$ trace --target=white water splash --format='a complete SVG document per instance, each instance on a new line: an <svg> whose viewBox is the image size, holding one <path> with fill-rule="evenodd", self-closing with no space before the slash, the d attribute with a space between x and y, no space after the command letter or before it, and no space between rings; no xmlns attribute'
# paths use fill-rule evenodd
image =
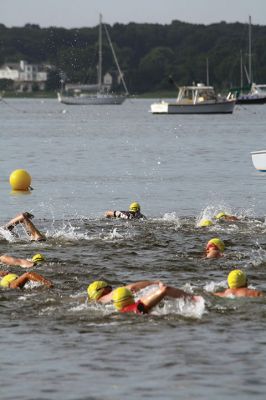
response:
<svg viewBox="0 0 266 400"><path fill-rule="evenodd" d="M127 232L122 234L118 232L118 228L114 228L110 231L106 232L102 229L101 233L96 233L91 234L90 232L86 231L81 231L82 228L73 226L70 222L64 224L61 228L55 228L52 230L46 232L46 237L49 237L57 239L76 241L83 240L88 240L88 241L101 239L105 241L110 240L120 240L126 238L132 238L132 233L127 231Z"/></svg>
<svg viewBox="0 0 266 400"><path fill-rule="evenodd" d="M82 311L88 309L88 305L85 301L83 304L80 304L76 306L71 307L69 310L71 312L77 312Z"/></svg>
<svg viewBox="0 0 266 400"><path fill-rule="evenodd" d="M212 293L217 291L221 288L227 288L227 281L225 280L223 280L219 282L215 282L213 281L209 282L204 286L204 290L207 292L211 292Z"/></svg>
<svg viewBox="0 0 266 400"><path fill-rule="evenodd" d="M43 286L41 282L32 281L28 281L24 286L23 288L26 289L33 289L38 287Z"/></svg>
<svg viewBox="0 0 266 400"><path fill-rule="evenodd" d="M9 231L10 230L5 229L2 227L0 227L0 234L3 238L9 242L15 242L17 238L16 237L16 236Z"/></svg>
<svg viewBox="0 0 266 400"><path fill-rule="evenodd" d="M205 308L205 300L200 296L195 296L195 300L188 300L183 298L177 299L166 299L160 304L153 309L151 313L153 315L160 315L175 314L186 317L200 319L206 311Z"/></svg>
<svg viewBox="0 0 266 400"><path fill-rule="evenodd" d="M105 239L112 239L110 240L117 239L122 239L123 237L123 235L118 232L117 229L118 228L114 228L110 233L105 236Z"/></svg>
<svg viewBox="0 0 266 400"><path fill-rule="evenodd" d="M182 298L178 299L172 299L166 298L162 301L151 311L151 315L160 315L175 314L180 315L185 317L200 318L206 312L205 307L205 302L202 296L195 296L195 301ZM148 295L155 291L159 287L156 285L152 285L145 288L138 292L135 296L137 300L144 296ZM192 293L192 288L189 284L184 291Z"/></svg>
<svg viewBox="0 0 266 400"><path fill-rule="evenodd" d="M173 212L169 213L165 213L163 217L163 219L164 221L173 222L180 227L181 227L181 224L180 219L176 213L177 212Z"/></svg>
<svg viewBox="0 0 266 400"><path fill-rule="evenodd" d="M206 219L211 221L214 222L213 220L214 212L214 207L212 206L207 206L196 218L196 226L199 227L199 224L201 220Z"/></svg>
<svg viewBox="0 0 266 400"><path fill-rule="evenodd" d="M76 241L83 240L90 240L93 238L87 233L89 232L80 232L81 228L79 227L75 227L69 222L64 224L61 228L54 228L54 230L49 231L49 229L46 233L46 237L58 238L68 240L72 240Z"/></svg>
<svg viewBox="0 0 266 400"><path fill-rule="evenodd" d="M223 212L229 215L233 215L239 218L240 220L248 217L250 218L254 217L254 210L250 208L249 209L245 209L233 210L229 205L224 203L225 202L220 202L217 204L213 204L206 206L196 218L197 224L198 224L201 219L208 219L214 221L212 222L216 222L215 217L218 213Z"/></svg>

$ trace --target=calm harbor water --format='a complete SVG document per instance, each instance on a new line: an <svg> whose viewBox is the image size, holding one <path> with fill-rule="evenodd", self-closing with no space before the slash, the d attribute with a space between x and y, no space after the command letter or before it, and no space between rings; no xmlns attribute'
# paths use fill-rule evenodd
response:
<svg viewBox="0 0 266 400"><path fill-rule="evenodd" d="M1 225L19 212L27 210L35 215L34 222L48 237L45 243L29 243L22 227L18 227L16 240L0 229L0 252L25 257L41 251L48 260L35 270L55 282L54 290L29 285L22 291L0 290L1 400L116 400L126 396L130 399L236 399L265 398L266 350L266 299L217 299L211 293L226 286L227 272L236 267L246 269L251 287L266 291L266 235L265 212L266 174L255 172L249 152L265 148L266 106L236 107L234 115L200 116L157 116L149 113L150 100L127 100L122 106L80 107L62 105L53 100L7 100L0 102L1 137L0 202L1 206L0 221ZM206 303L195 306L178 301L166 300L148 316L118 315L111 306L97 306L86 302L86 286L95 279L105 279L115 286L144 279L159 280L203 296ZM140 202L147 221L132 222L107 220L102 217L106 209L125 209L135 200ZM25 168L31 174L33 190L29 195L12 194L8 181L10 173L16 168ZM222 209L240 216L238 223L220 223L206 229L197 229L197 222L202 216L211 218ZM205 242L219 235L226 243L225 257L214 261L202 258ZM21 273L22 269L12 268L12 272Z"/></svg>

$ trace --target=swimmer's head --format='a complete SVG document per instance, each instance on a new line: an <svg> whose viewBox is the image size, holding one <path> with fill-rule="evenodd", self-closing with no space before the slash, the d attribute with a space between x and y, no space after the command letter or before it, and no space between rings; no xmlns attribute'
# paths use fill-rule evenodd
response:
<svg viewBox="0 0 266 400"><path fill-rule="evenodd" d="M240 270L237 269L230 272L227 279L229 288L232 289L246 287L247 285L247 280L246 273Z"/></svg>
<svg viewBox="0 0 266 400"><path fill-rule="evenodd" d="M112 288L111 287L107 282L103 281L94 281L94 282L90 284L87 288L88 298L91 300L98 300L103 294L106 288L110 288L110 292Z"/></svg>
<svg viewBox="0 0 266 400"><path fill-rule="evenodd" d="M211 246L212 246L216 247L219 251L224 252L225 246L224 242L221 239L217 238L212 238L212 239L208 241L206 248L207 251Z"/></svg>
<svg viewBox="0 0 266 400"><path fill-rule="evenodd" d="M140 204L138 202L134 202L132 203L131 203L129 207L129 211L134 212L139 212L140 210Z"/></svg>
<svg viewBox="0 0 266 400"><path fill-rule="evenodd" d="M116 309L119 310L120 310L129 305L134 304L134 298L132 292L127 288L125 287L121 287L114 290L112 298L113 299L113 303Z"/></svg>
<svg viewBox="0 0 266 400"><path fill-rule="evenodd" d="M18 278L18 275L11 273L9 273L3 277L0 281L0 285L1 287L5 287L7 288L9 287L11 282L12 282Z"/></svg>
<svg viewBox="0 0 266 400"><path fill-rule="evenodd" d="M220 219L225 218L223 217L227 217L227 214L223 212L218 213L215 217L215 219L219 220Z"/></svg>
<svg viewBox="0 0 266 400"><path fill-rule="evenodd" d="M40 263L46 260L45 259L45 258L42 254L38 253L39 254L35 254L32 258L31 261L35 263Z"/></svg>
<svg viewBox="0 0 266 400"><path fill-rule="evenodd" d="M211 220L207 219L204 219L200 220L200 221L198 225L200 227L205 227L212 226L213 224L213 222Z"/></svg>

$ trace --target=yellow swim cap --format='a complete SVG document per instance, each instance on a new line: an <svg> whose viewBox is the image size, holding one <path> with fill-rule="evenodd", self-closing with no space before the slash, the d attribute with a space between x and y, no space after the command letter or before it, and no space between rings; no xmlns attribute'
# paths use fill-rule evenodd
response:
<svg viewBox="0 0 266 400"><path fill-rule="evenodd" d="M104 287L105 288L109 286L107 282L103 281L95 281L89 285L87 289L88 297L89 299L94 300L98 300L102 295Z"/></svg>
<svg viewBox="0 0 266 400"><path fill-rule="evenodd" d="M223 212L221 212L219 213L215 216L216 219L220 219L227 216L228 215Z"/></svg>
<svg viewBox="0 0 266 400"><path fill-rule="evenodd" d="M210 240L209 240L207 244L207 246L211 244L215 245L221 252L224 252L225 246L224 242L220 239L218 238L214 238Z"/></svg>
<svg viewBox="0 0 266 400"><path fill-rule="evenodd" d="M112 298L113 300L114 305L118 311L119 310L120 310L126 306L127 306L134 303L134 298L132 293L128 288L124 287L121 287L114 290Z"/></svg>
<svg viewBox="0 0 266 400"><path fill-rule="evenodd" d="M32 258L32 262L36 263L40 263L46 260L45 259L45 258L42 254L38 253L39 254L35 254Z"/></svg>
<svg viewBox="0 0 266 400"><path fill-rule="evenodd" d="M6 275L1 279L0 284L1 287L6 287L7 289L10 285L10 283L18 278L18 275L10 273Z"/></svg>
<svg viewBox="0 0 266 400"><path fill-rule="evenodd" d="M132 202L134 203L131 203L129 207L129 211L136 212L140 211L140 204L136 202Z"/></svg>
<svg viewBox="0 0 266 400"><path fill-rule="evenodd" d="M213 224L213 222L211 220L207 219L203 219L199 222L198 226L201 227L205 227L212 226Z"/></svg>
<svg viewBox="0 0 266 400"><path fill-rule="evenodd" d="M240 270L237 270L237 269L230 272L227 279L229 288L233 289L237 288L246 287L247 283L247 280L246 273Z"/></svg>

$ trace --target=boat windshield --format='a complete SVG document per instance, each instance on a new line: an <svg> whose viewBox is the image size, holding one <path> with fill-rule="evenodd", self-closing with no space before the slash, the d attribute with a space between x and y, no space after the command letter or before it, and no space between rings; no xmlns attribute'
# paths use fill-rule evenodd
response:
<svg viewBox="0 0 266 400"><path fill-rule="evenodd" d="M201 102L212 102L216 101L216 97L217 97L214 90L212 86L196 85L198 86L194 86L182 87L180 88L177 100L178 103L190 104L195 104Z"/></svg>
<svg viewBox="0 0 266 400"><path fill-rule="evenodd" d="M259 84L257 85L256 86L257 90L260 92L266 93L266 85L264 84L260 84L262 85Z"/></svg>
<svg viewBox="0 0 266 400"><path fill-rule="evenodd" d="M209 89L201 90L200 88L198 91L198 98L201 99L202 99L202 101L213 100L217 99L216 98L215 92L213 90Z"/></svg>
<svg viewBox="0 0 266 400"><path fill-rule="evenodd" d="M193 98L193 94L192 90L188 89L184 89L182 95L182 99L185 100L191 100L192 102Z"/></svg>

